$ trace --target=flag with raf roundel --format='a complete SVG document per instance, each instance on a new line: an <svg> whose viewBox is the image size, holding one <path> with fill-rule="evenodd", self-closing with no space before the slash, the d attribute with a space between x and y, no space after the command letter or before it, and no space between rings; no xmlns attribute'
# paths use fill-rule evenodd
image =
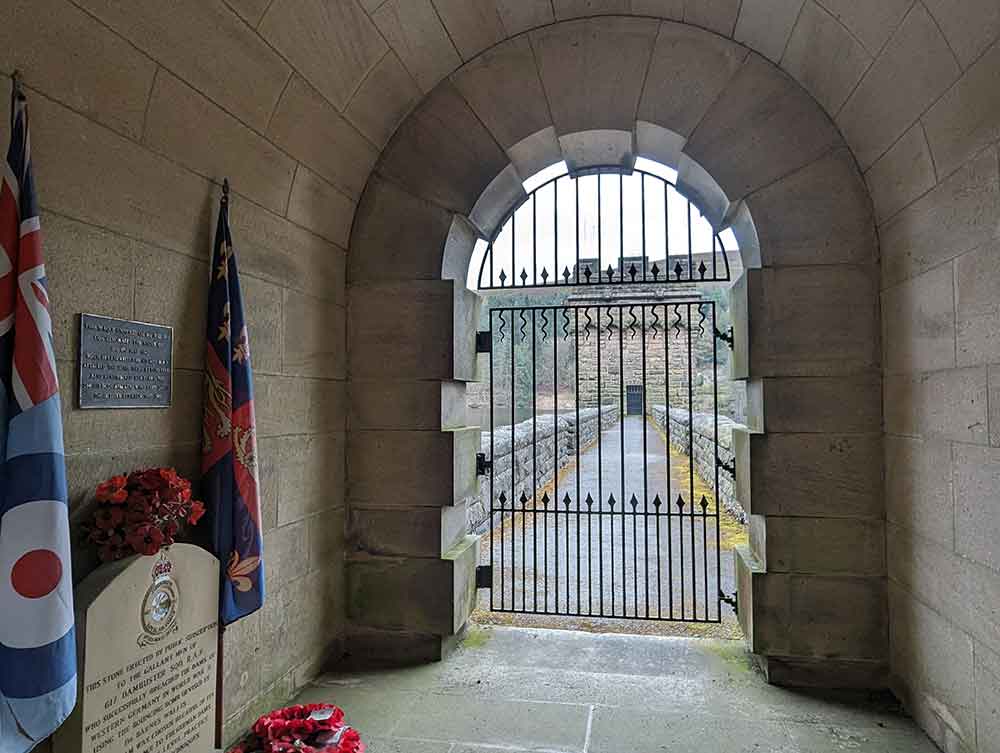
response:
<svg viewBox="0 0 1000 753"><path fill-rule="evenodd" d="M26 100L15 79L13 98L10 147L0 171L0 753L26 753L47 738L64 721L75 705L77 688L74 619L66 479L60 405L37 206L32 175Z"/></svg>

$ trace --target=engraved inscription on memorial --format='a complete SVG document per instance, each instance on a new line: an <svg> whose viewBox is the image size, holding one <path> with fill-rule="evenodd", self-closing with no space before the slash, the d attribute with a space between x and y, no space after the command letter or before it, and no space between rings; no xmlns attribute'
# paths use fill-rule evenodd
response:
<svg viewBox="0 0 1000 753"><path fill-rule="evenodd" d="M175 544L156 557L138 557L100 567L77 588L77 626L82 652L78 705L68 721L56 732L54 753L204 753L214 748L216 708L216 678L218 647L218 560L206 551L190 544Z"/></svg>
<svg viewBox="0 0 1000 753"><path fill-rule="evenodd" d="M169 407L171 400L172 370L172 331L170 327L110 318L89 314L81 314L79 362L80 385L79 398L81 408L113 408L117 407L140 408Z"/></svg>

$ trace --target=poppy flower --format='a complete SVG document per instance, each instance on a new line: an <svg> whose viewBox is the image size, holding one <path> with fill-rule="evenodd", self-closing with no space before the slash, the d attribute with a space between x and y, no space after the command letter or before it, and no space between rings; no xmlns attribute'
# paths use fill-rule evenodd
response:
<svg viewBox="0 0 1000 753"><path fill-rule="evenodd" d="M139 554L150 555L156 554L160 549L164 542L164 534L160 529L151 524L142 524L135 527L127 536L127 540L130 546Z"/></svg>

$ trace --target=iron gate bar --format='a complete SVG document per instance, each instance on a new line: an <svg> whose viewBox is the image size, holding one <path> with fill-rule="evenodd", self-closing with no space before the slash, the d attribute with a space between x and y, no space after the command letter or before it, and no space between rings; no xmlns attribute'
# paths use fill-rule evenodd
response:
<svg viewBox="0 0 1000 753"><path fill-rule="evenodd" d="M494 575L489 606L495 611L701 622L721 622L721 507L717 500L710 514L706 495L696 502L694 455L694 340L711 331L713 439L718 452L718 343L715 337L715 306L712 302L690 301L662 303L509 307L490 311L490 337L510 340L511 460L510 508L504 489L495 497L495 475L490 476L491 522L499 515L499 541L495 525L491 534L489 571ZM604 498L604 419L602 361L598 354L597 407L598 496L596 502L589 493L583 501L580 417L581 398L580 311L588 320L583 332L590 340L593 310L598 318L594 347L601 354L602 340L618 331L619 487ZM568 491L559 499L559 312L563 314L562 338L575 344L576 482L575 505ZM672 505L670 439L671 357L670 338L686 337L688 439L688 486ZM666 424L664 499L657 492L650 507L647 422L649 353L646 341L662 335ZM642 474L641 510L636 480L626 487L625 376L625 328L633 341L641 320ZM530 312L532 496L524 489L517 495L515 434L512 427L516 423L518 340L526 348ZM539 488L538 449L539 346L551 336L553 361L553 494ZM490 349L490 395L491 455L496 452L496 389L494 347ZM564 520L566 600L559 603L560 516ZM666 524L668 611L663 610L662 526ZM715 525L715 596L713 605L709 559L709 524ZM504 531L506 514L510 513L510 594L508 600ZM656 610L652 612L650 578L652 538L656 547ZM571 602L571 533L576 539L576 604ZM595 517L598 543L597 609L595 614L593 555ZM518 577L531 573L532 606L527 605L527 583L523 583L519 609L517 602ZM616 541L621 543L621 611L617 604ZM587 524L587 574L583 575L581 524ZM527 556L527 524L531 516L532 556L530 571ZM610 613L605 606L604 572L610 578ZM554 606L548 583L550 563L555 568ZM640 572L638 527L643 526L643 566ZM539 555L543 563L542 584L543 604L539 603ZM632 572L628 568L628 528L631 524ZM520 570L517 556L518 514L521 540ZM676 534L679 551L676 573L673 545ZM549 552L550 526L554 537L553 557ZM493 567L499 545L500 573ZM512 326L517 316L521 327L506 326L508 314ZM680 587L679 605L674 600L674 587ZM586 579L587 604L583 605L583 586ZM603 544L610 549L606 568ZM719 470L716 466L714 482L718 489ZM640 606L639 574L644 598ZM538 546L539 527L542 531L542 548ZM626 307L631 321L625 325ZM711 328L703 326L711 315ZM654 322L650 327L647 308Z"/></svg>
<svg viewBox="0 0 1000 753"><path fill-rule="evenodd" d="M676 185L664 177L641 169L625 170L619 166L607 166L576 175L564 174L549 179L535 188L507 214L487 242L487 249L480 264L477 282L478 290L506 290L523 288L567 287L576 285L663 284L730 281L730 271L727 250L718 232L713 227L711 249L698 253L702 256L711 253L712 261L710 269L702 260L696 270L693 243L693 212L704 215L686 196L677 192L685 202L687 230L686 269L679 259L670 269L670 189L677 191ZM626 276L624 244L624 180L626 176L638 176L640 189L641 270L632 262ZM618 213L619 251L617 280L612 266L602 270L604 244L603 177L617 174L619 185L619 209ZM663 188L664 234L663 269L655 262L650 266L647 254L647 181L657 181ZM597 258L592 260L581 257L580 206L580 180L590 177L596 178L597 208ZM575 240L573 273L567 263L560 274L559 223L559 184L562 180L574 185ZM537 197L551 185L553 197L553 267L551 274L545 265L539 272ZM519 259L516 213L530 201L532 217L532 235L530 259ZM502 264L497 276L494 257L497 242L508 227L510 239L510 276ZM527 274L526 266L532 266L532 275ZM718 269L721 254L724 269Z"/></svg>

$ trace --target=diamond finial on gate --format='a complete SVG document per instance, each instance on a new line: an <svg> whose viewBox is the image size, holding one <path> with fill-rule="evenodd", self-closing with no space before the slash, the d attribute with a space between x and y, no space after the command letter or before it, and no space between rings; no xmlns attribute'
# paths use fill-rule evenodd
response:
<svg viewBox="0 0 1000 753"><path fill-rule="evenodd" d="M547 493L548 492L544 493L542 498L543 508L547 509L547 507L550 501L550 499Z"/></svg>
<svg viewBox="0 0 1000 753"><path fill-rule="evenodd" d="M584 275L588 284L590 283L592 275L592 273L589 265L585 267Z"/></svg>
<svg viewBox="0 0 1000 753"><path fill-rule="evenodd" d="M704 280L707 270L708 269L703 260L698 267L698 271L702 280Z"/></svg>
<svg viewBox="0 0 1000 753"><path fill-rule="evenodd" d="M662 505L662 501L658 494L657 494L654 499L653 501L653 505L656 510L659 511L659 509Z"/></svg>
<svg viewBox="0 0 1000 753"><path fill-rule="evenodd" d="M591 494L589 492L585 501L586 505L587 505L588 509L591 509L594 503L594 501Z"/></svg>
<svg viewBox="0 0 1000 753"><path fill-rule="evenodd" d="M528 276L525 268L522 268L522 271L520 275L520 278L522 282L522 285L525 285Z"/></svg>
<svg viewBox="0 0 1000 753"><path fill-rule="evenodd" d="M682 495L679 495L676 503L677 507L681 510L683 510L685 504Z"/></svg>
<svg viewBox="0 0 1000 753"><path fill-rule="evenodd" d="M563 277L566 284L568 284L571 276L568 266L564 268Z"/></svg>
<svg viewBox="0 0 1000 753"><path fill-rule="evenodd" d="M571 505L571 499L568 493L567 493L564 498L563 502L564 506L568 511Z"/></svg>
<svg viewBox="0 0 1000 753"><path fill-rule="evenodd" d="M636 494L633 494L630 501L630 504L634 512L636 510L638 505L638 501L635 495Z"/></svg>
<svg viewBox="0 0 1000 753"><path fill-rule="evenodd" d="M700 506L703 512L706 512L709 505L709 503L706 496L704 494L701 499Z"/></svg>
<svg viewBox="0 0 1000 753"><path fill-rule="evenodd" d="M507 276L505 270L501 269L499 276L500 284L501 282L501 287L504 287Z"/></svg>
<svg viewBox="0 0 1000 753"><path fill-rule="evenodd" d="M541 275L543 282L543 284L547 284L547 280L549 276L549 272L548 274L547 268L543 267L543 269Z"/></svg>
<svg viewBox="0 0 1000 753"><path fill-rule="evenodd" d="M504 492L500 492L502 493L499 496L498 501L500 502L500 506L501 510L503 510L506 502L507 500L506 496Z"/></svg>
<svg viewBox="0 0 1000 753"><path fill-rule="evenodd" d="M676 276L677 280L680 280L683 272L683 267L681 263L677 262L674 268L674 272Z"/></svg>
<svg viewBox="0 0 1000 753"><path fill-rule="evenodd" d="M613 510L616 503L615 497L612 493L609 498L609 502L608 503L610 508Z"/></svg>
<svg viewBox="0 0 1000 753"><path fill-rule="evenodd" d="M522 494L520 498L520 502L522 506L523 510L526 506L528 499L525 493L522 490Z"/></svg>
<svg viewBox="0 0 1000 753"><path fill-rule="evenodd" d="M613 266L609 264L608 268L605 273L607 275L609 284L613 279L614 271Z"/></svg>
<svg viewBox="0 0 1000 753"><path fill-rule="evenodd" d="M655 262L650 270L653 276L654 281L657 281L661 270Z"/></svg>
<svg viewBox="0 0 1000 753"><path fill-rule="evenodd" d="M632 263L629 269L629 272L632 282L635 282L636 277L638 273L638 270L634 263Z"/></svg>

